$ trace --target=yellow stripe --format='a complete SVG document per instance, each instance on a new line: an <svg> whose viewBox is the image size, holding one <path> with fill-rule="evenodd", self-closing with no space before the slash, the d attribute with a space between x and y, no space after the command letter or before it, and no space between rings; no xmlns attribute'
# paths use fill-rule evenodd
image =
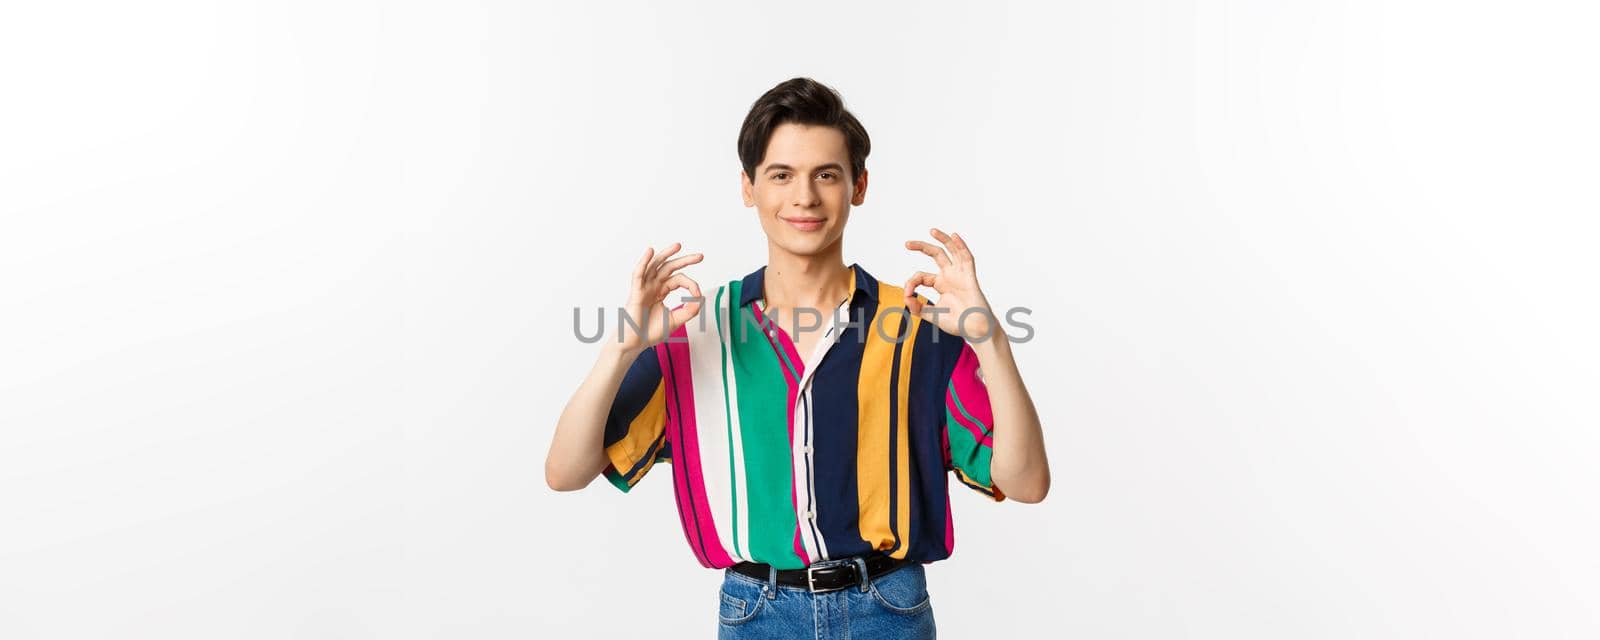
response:
<svg viewBox="0 0 1600 640"><path fill-rule="evenodd" d="M960 481L967 485L975 488L984 489L991 492L991 498L995 501L1004 501L1005 495L998 486L991 486L987 487L969 477L959 468L955 468L954 470Z"/></svg>
<svg viewBox="0 0 1600 640"><path fill-rule="evenodd" d="M646 452L647 460L640 468L638 472L631 478L627 480L630 486L637 483L640 478L652 467L655 461L656 455L664 447L666 440L663 438L656 441L656 443L650 450Z"/></svg>
<svg viewBox="0 0 1600 640"><path fill-rule="evenodd" d="M606 448L607 456L619 474L626 474L640 459L641 455L649 455L651 445L664 428L665 420L664 380L659 382L650 400L630 424L627 434L619 441Z"/></svg>
<svg viewBox="0 0 1600 640"><path fill-rule="evenodd" d="M872 321L862 329L866 334L858 385L858 434L857 465L859 526L862 539L874 549L887 550L894 545L894 536L890 527L889 498L889 465L888 434L890 411L897 409L889 405L889 387L895 344L884 338L897 339L901 312L895 310L904 308L899 288L879 282L879 307Z"/></svg>

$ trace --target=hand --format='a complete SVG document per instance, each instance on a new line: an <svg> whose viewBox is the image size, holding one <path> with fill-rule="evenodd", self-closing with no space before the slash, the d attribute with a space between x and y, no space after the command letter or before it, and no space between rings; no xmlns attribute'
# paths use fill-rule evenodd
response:
<svg viewBox="0 0 1600 640"><path fill-rule="evenodd" d="M997 325L990 306L978 284L973 256L966 243L958 234L948 235L934 227L929 234L943 245L939 246L919 241L907 241L906 249L923 253L934 259L940 269L937 275L919 271L904 283L905 300L908 310L925 320L933 322L941 329L971 342L986 340ZM915 288L920 285L930 286L940 295L934 305L924 305L916 299ZM939 309L938 313L931 313L928 309Z"/></svg>
<svg viewBox="0 0 1600 640"><path fill-rule="evenodd" d="M650 247L636 265L632 275L630 294L624 309L627 315L640 325L638 330L620 321L617 329L619 337L613 344L627 354L641 353L666 339L669 335L698 314L702 306L701 300L689 300L676 309L668 310L663 302L667 294L676 289L685 289L696 298L702 297L699 285L686 274L677 271L703 260L703 254L697 253L671 258L681 247L681 243L674 243L659 255Z"/></svg>

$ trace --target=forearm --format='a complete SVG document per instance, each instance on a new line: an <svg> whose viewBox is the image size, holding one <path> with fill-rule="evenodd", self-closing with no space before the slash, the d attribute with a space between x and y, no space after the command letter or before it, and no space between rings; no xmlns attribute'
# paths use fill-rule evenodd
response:
<svg viewBox="0 0 1600 640"><path fill-rule="evenodd" d="M551 488L562 491L578 490L586 486L601 473L609 462L604 452L604 433L606 420L616 393L630 366L639 354L607 344L602 350L591 370L567 403L558 422L545 465L547 483Z"/></svg>
<svg viewBox="0 0 1600 640"><path fill-rule="evenodd" d="M971 344L977 356L993 413L991 476L995 484L1006 495L1021 502L1034 503L1043 500L1049 489L1050 475L1038 413L1021 377L1007 337L1002 332L993 338Z"/></svg>

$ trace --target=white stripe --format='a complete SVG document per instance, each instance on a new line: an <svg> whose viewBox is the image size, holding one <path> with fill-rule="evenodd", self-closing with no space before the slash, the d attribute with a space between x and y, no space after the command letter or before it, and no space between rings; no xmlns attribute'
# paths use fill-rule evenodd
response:
<svg viewBox="0 0 1600 640"><path fill-rule="evenodd" d="M791 445L792 470L797 514L797 522L803 548L813 563L823 559L817 549L811 527L814 522L806 515L814 509L813 495L806 477L807 466L804 448L807 442L803 435L805 426L805 408L803 404L807 394L803 390L796 400L803 406L797 406L794 412L794 423L791 428L796 436Z"/></svg>
<svg viewBox="0 0 1600 640"><path fill-rule="evenodd" d="M814 443L815 427L814 420L810 420L814 411L813 404L815 395L806 392L807 417L811 424L809 433L813 436L812 440ZM816 543L824 560L830 559L824 538L820 534L820 525L818 525ZM812 478L816 479L814 450L812 455L808 457L808 464ZM815 483L811 483L810 502L816 506Z"/></svg>
<svg viewBox="0 0 1600 640"><path fill-rule="evenodd" d="M689 348L698 450L708 506L720 544L728 555L733 556L730 531L732 508L729 492L729 447L725 409L721 384L721 344L714 318L707 318L703 323L695 319L685 325ZM725 296L727 292L718 290Z"/></svg>
<svg viewBox="0 0 1600 640"><path fill-rule="evenodd" d="M747 479L742 441L742 431L737 403L738 395L732 345L730 336L733 335L734 322L740 318L738 312L738 301L732 299L731 295L725 299L725 306L717 310L723 321L723 329L719 341L727 357L726 369L727 403L731 410L729 418L731 422L734 464L732 480L737 494L733 507L736 517L738 546L740 551L749 551L751 544L749 531L750 527L748 507L749 484ZM752 559L744 555L729 553L738 561L748 561Z"/></svg>
<svg viewBox="0 0 1600 640"><path fill-rule="evenodd" d="M814 529L815 521L806 517L808 513L815 514L817 509L815 487L807 478L815 478L814 456L806 453L806 448L814 448L815 425L811 418L813 407L809 386L812 377L821 361L837 340L835 324L830 324L827 332L814 348L813 354L805 362L805 369L799 384L800 395L796 402L803 403L803 407L796 407L793 429L797 436L791 450L799 522L802 542L807 554L815 561L828 559L825 546L821 539L814 531L820 532L820 528ZM840 309L848 310L848 297L834 312L833 316L836 320Z"/></svg>

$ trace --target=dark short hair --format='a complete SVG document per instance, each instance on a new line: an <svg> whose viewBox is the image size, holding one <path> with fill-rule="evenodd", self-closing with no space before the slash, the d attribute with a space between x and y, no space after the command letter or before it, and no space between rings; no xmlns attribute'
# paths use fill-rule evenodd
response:
<svg viewBox="0 0 1600 640"><path fill-rule="evenodd" d="M779 125L786 123L829 126L838 129L844 136L848 153L852 181L865 170L865 160L870 150L870 138L861 123L845 107L839 94L831 88L810 78L799 77L782 82L769 90L753 103L741 127L737 143L739 158L748 177L753 183L756 169L763 159L772 133Z"/></svg>

